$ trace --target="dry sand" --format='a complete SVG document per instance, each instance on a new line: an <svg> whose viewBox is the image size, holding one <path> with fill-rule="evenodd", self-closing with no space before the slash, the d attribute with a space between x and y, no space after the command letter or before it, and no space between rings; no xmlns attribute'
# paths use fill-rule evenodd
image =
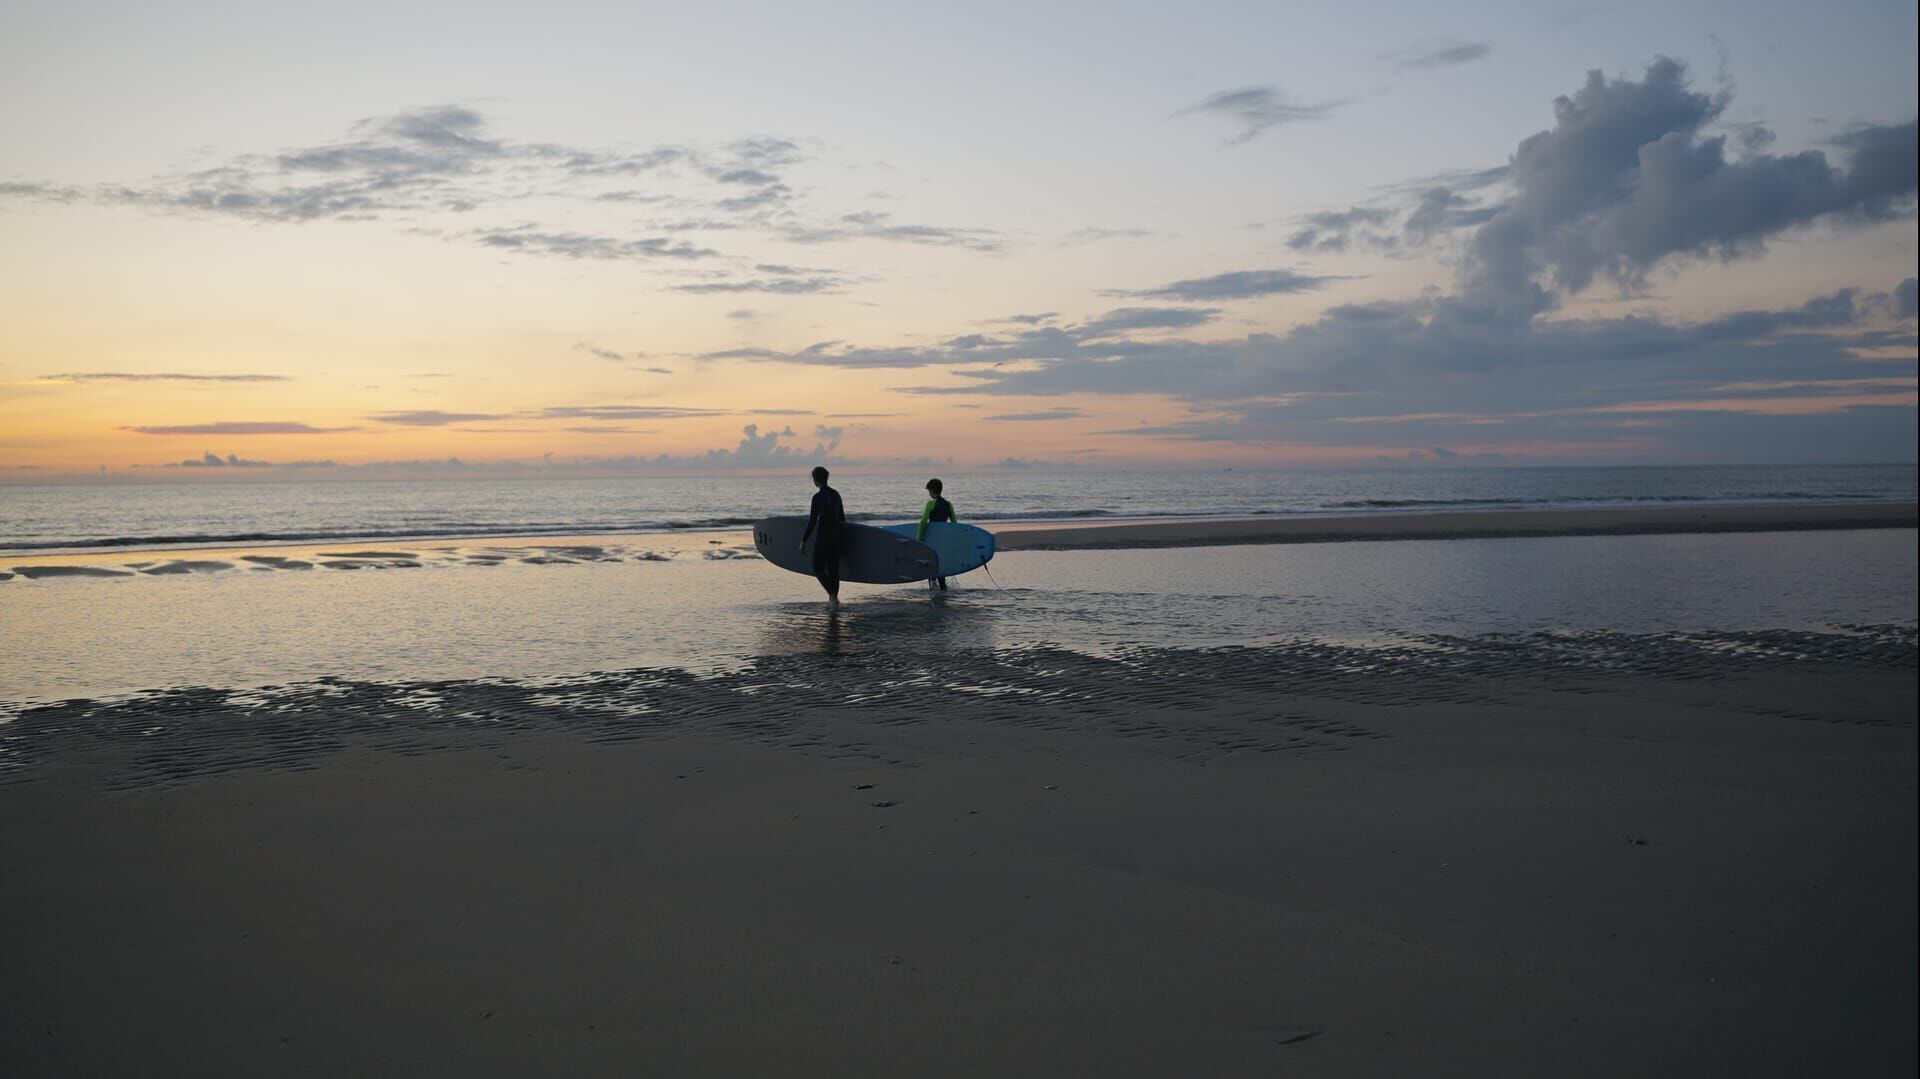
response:
<svg viewBox="0 0 1920 1079"><path fill-rule="evenodd" d="M1479 638L1380 652L1318 644L1102 658L1045 650L908 660L882 655L772 657L723 677L624 671L552 683L329 684L242 695L200 690L37 709L0 729L1 1072L10 1075L348 1075L1911 1075L1915 1061L1915 636L1910 628L1857 633Z"/></svg>
<svg viewBox="0 0 1920 1079"><path fill-rule="evenodd" d="M1007 526L996 532L999 550L1130 548L1265 543L1687 533L1913 528L1920 523L1920 505L1909 503L1641 507L1333 515L1190 520L1165 520Z"/></svg>

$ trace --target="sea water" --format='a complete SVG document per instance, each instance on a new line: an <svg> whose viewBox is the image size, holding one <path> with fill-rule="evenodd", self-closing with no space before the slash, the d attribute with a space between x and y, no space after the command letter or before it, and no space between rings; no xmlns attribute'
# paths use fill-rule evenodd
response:
<svg viewBox="0 0 1920 1079"><path fill-rule="evenodd" d="M166 687L255 687L330 678L389 681L548 677L645 667L724 670L767 654L898 655L914 664L968 650L1059 648L1111 654L1139 648L1210 648L1304 640L1401 645L1437 636L1598 631L1638 634L1797 630L1845 634L1860 626L1913 627L1920 588L1914 529L1852 531L1440 540L1118 550L1005 552L940 598L917 586L847 586L845 610L830 617L815 581L754 559L744 533L681 534L647 547L382 545L379 551L328 549L338 558L282 547L275 563L196 552L204 571L105 578L18 577L0 584L0 716L26 702L116 695Z"/></svg>
<svg viewBox="0 0 1920 1079"><path fill-rule="evenodd" d="M792 475L391 481L217 482L0 486L0 555L88 549L159 549L182 546L693 531L738 528L767 515L804 512L813 487L798 466ZM1913 501L1920 494L1915 465L1846 466L1558 467L1391 468L1346 470L1159 472L1045 472L941 473L962 520L987 525L1006 521L1327 514L1665 505ZM925 499L923 476L869 474L848 466L833 477L854 521L915 520Z"/></svg>

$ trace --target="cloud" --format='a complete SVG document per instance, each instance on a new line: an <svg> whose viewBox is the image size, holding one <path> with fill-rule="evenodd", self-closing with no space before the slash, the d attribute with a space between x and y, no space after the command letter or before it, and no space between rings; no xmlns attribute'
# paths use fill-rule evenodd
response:
<svg viewBox="0 0 1920 1079"><path fill-rule="evenodd" d="M1386 234L1373 230L1392 218L1393 213L1385 209L1355 206L1345 211L1311 213L1301 219L1301 226L1285 241L1290 249L1307 252L1340 253L1349 249L1356 230L1376 244L1383 242Z"/></svg>
<svg viewBox="0 0 1920 1079"><path fill-rule="evenodd" d="M1394 64L1394 70L1401 72L1429 70L1468 63L1485 58L1491 51L1491 45L1479 42L1454 42L1439 41L1421 43L1398 54Z"/></svg>
<svg viewBox="0 0 1920 1079"><path fill-rule="evenodd" d="M799 144L794 140L777 136L755 136L726 143L725 150L733 162L736 170L760 170L787 167L804 159Z"/></svg>
<svg viewBox="0 0 1920 1079"><path fill-rule="evenodd" d="M205 169L157 176L143 182L73 185L23 179L0 184L0 200L135 207L156 213L279 224L388 221L405 233L530 255L614 261L692 260L714 257L715 250L671 236L684 231L754 229L790 242L818 244L866 240L997 252L1003 243L995 231L897 221L882 213L858 212L818 221L803 212L800 192L784 181L781 170L805 160L800 144L792 139L764 134L714 146L666 145L617 150L508 138L495 133L483 113L464 105L438 105L361 120L340 139L268 153L238 154ZM654 203L687 210L679 220L656 222L644 236L629 235L622 220L603 227L524 218L527 208L566 205L611 208ZM488 220L511 207L515 220ZM824 291L824 277L811 290Z"/></svg>
<svg viewBox="0 0 1920 1079"><path fill-rule="evenodd" d="M1204 278L1181 280L1157 288L1128 291L1109 291L1110 295L1179 300L1193 302L1224 301L1309 291L1323 287L1326 283L1340 278L1302 274L1285 269L1228 272Z"/></svg>
<svg viewBox="0 0 1920 1079"><path fill-rule="evenodd" d="M1081 410L1072 408L1017 413L1010 413L986 416L982 419L992 421L1039 422L1075 418L1085 415Z"/></svg>
<svg viewBox="0 0 1920 1079"><path fill-rule="evenodd" d="M129 206L156 212L280 224L384 220L405 224L405 231L533 254L621 260L702 258L714 254L710 249L662 237L635 237L543 222L458 229L422 224L437 218L466 217L498 208L536 205L529 200L563 198L602 204L657 203L704 207L715 216L696 227L729 228L765 223L768 211L785 208L798 197L777 171L804 159L796 141L761 135L712 147L665 145L619 150L511 139L494 133L482 112L464 105L435 105L361 120L336 140L268 153L238 154L204 169L157 176L143 182L72 185L25 180L0 184L0 199ZM849 220L822 230L822 236L859 233L909 242L985 245L985 233ZM642 177L654 187L638 190L631 181Z"/></svg>
<svg viewBox="0 0 1920 1079"><path fill-rule="evenodd" d="M1272 127L1329 118L1345 101L1333 101L1307 105L1292 104L1273 86L1257 86L1235 89L1214 94L1194 105L1178 111L1173 115L1209 114L1229 120L1241 130L1229 144L1247 143Z"/></svg>
<svg viewBox="0 0 1920 1079"><path fill-rule="evenodd" d="M527 412L521 415L540 418L625 421L634 420L661 420L720 416L730 414L724 410L670 406L589 405L585 406L551 406Z"/></svg>
<svg viewBox="0 0 1920 1079"><path fill-rule="evenodd" d="M1062 327L1024 323L1025 316L1011 321L1032 327L1002 335L971 333L953 337L931 347L861 348L834 341L819 342L797 351L745 348L711 352L698 357L703 360L737 360L860 369L909 368L979 365L986 371L1010 362L1078 357L1106 347L1125 347L1126 335L1141 331L1188 328L1205 324L1220 314L1216 308L1127 307L1116 309L1077 326ZM1093 344L1102 341L1115 341L1113 346Z"/></svg>
<svg viewBox="0 0 1920 1079"><path fill-rule="evenodd" d="M846 428L819 424L813 430L813 445L807 448L790 440L800 437L791 427L764 431L755 423L743 427L741 440L732 449L718 448L701 453L684 455L668 454L611 458L584 458L568 463L570 467L597 469L688 469L693 470L775 468L829 462L837 450Z"/></svg>
<svg viewBox="0 0 1920 1079"><path fill-rule="evenodd" d="M1443 233L1461 229L1477 227L1489 221L1500 212L1501 206L1481 206L1459 194L1452 188L1435 186L1420 192L1415 205L1402 222L1402 232L1408 242L1416 246L1424 245Z"/></svg>
<svg viewBox="0 0 1920 1079"><path fill-rule="evenodd" d="M1910 277L1900 282L1894 291L1896 317L1903 319L1915 318L1920 309L1920 287L1915 278Z"/></svg>
<svg viewBox="0 0 1920 1079"><path fill-rule="evenodd" d="M1511 161L1514 196L1473 234L1460 283L1463 300L1499 317L1524 318L1552 307L1556 294L1578 293L1602 276L1628 291L1641 289L1651 269L1667 261L1709 257L1731 259L1759 254L1769 236L1822 219L1879 222L1909 209L1917 187L1915 123L1859 127L1837 142L1848 161L1838 168L1821 151L1727 159L1724 137L1702 133L1726 108L1727 98L1693 91L1682 63L1662 57L1648 66L1642 80L1608 79L1595 70L1576 93L1555 100L1555 127L1522 140Z"/></svg>
<svg viewBox="0 0 1920 1079"><path fill-rule="evenodd" d="M985 252L999 251L1002 245L999 234L991 230L942 227L912 224L896 224L887 212L862 211L843 215L831 224L819 226L790 226L781 233L790 243L821 244L867 239L927 246L958 247Z"/></svg>
<svg viewBox="0 0 1920 1079"><path fill-rule="evenodd" d="M1112 240L1145 238L1157 235L1154 231L1135 228L1111 228L1087 227L1074 230L1063 235L1060 242L1066 246L1076 246Z"/></svg>
<svg viewBox="0 0 1920 1079"><path fill-rule="evenodd" d="M434 410L413 410L380 413L363 417L374 422L404 426L442 426L459 423L500 420L508 417L503 414L463 413Z"/></svg>
<svg viewBox="0 0 1920 1079"><path fill-rule="evenodd" d="M85 372L41 375L40 380L51 382L160 382L215 383L260 383L293 381L289 376L265 374L210 374L174 373Z"/></svg>
<svg viewBox="0 0 1920 1079"><path fill-rule="evenodd" d="M692 294L724 294L761 293L781 295L805 295L837 292L843 289L845 282L841 278L829 276L810 277L766 277L732 281L701 282L670 286L671 290Z"/></svg>
<svg viewBox="0 0 1920 1079"><path fill-rule="evenodd" d="M166 467L199 468L264 468L273 467L271 462L243 459L232 453L223 458L209 451L198 459L188 459L175 463L169 463Z"/></svg>
<svg viewBox="0 0 1920 1079"><path fill-rule="evenodd" d="M1140 330L1185 329L1199 326L1216 319L1221 309L1212 308L1122 307L1111 311L1078 327L1079 334L1085 338L1109 337L1116 334Z"/></svg>
<svg viewBox="0 0 1920 1079"><path fill-rule="evenodd" d="M778 177L755 168L739 168L720 172L714 178L721 183L765 185L772 185L778 183Z"/></svg>
<svg viewBox="0 0 1920 1079"><path fill-rule="evenodd" d="M284 421L223 421L214 423L187 425L123 426L116 429L150 435L223 435L227 436L324 434L360 430L356 427L314 427L302 422Z"/></svg>
<svg viewBox="0 0 1920 1079"><path fill-rule="evenodd" d="M571 347L575 351L580 351L611 362L623 362L644 358L647 354L643 352L624 353L619 351L598 346L588 342L582 341L576 343Z"/></svg>
<svg viewBox="0 0 1920 1079"><path fill-rule="evenodd" d="M475 240L484 246L524 253L582 259L633 260L667 259L688 260L705 258L719 254L715 250L661 237L632 240L574 232L541 231L529 226L518 226L513 228L479 232Z"/></svg>

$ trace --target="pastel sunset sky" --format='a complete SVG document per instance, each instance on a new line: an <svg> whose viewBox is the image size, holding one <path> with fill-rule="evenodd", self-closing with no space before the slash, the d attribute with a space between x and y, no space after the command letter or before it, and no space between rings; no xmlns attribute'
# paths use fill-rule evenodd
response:
<svg viewBox="0 0 1920 1079"><path fill-rule="evenodd" d="M1696 463L1914 461L1916 450L1916 10L1914 3L1348 3L769 4L9 3L0 27L0 483L69 475L407 475L454 456L474 470L539 468L576 474L783 468L818 458L879 468L1014 461L1087 467L1288 466L1403 460Z"/></svg>

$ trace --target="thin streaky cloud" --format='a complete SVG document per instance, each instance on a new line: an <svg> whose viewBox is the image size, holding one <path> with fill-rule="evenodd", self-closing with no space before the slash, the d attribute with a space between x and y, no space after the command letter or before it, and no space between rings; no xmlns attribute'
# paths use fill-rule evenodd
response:
<svg viewBox="0 0 1920 1079"><path fill-rule="evenodd" d="M1289 124L1327 119L1347 102L1339 100L1308 104L1297 104L1290 101L1274 86L1251 86L1216 93L1195 104L1174 113L1174 117L1198 114L1212 115L1228 120L1241 130L1229 142L1234 145L1248 142L1272 128Z"/></svg>
<svg viewBox="0 0 1920 1079"><path fill-rule="evenodd" d="M779 295L805 295L838 292L844 287L845 282L839 278L822 276L818 277L770 277L731 281L701 282L670 286L673 291L697 295L713 295L759 293Z"/></svg>
<svg viewBox="0 0 1920 1079"><path fill-rule="evenodd" d="M622 352L584 341L574 343L572 350L583 352L611 362L625 362L631 359L637 359L644 358L647 354L643 352Z"/></svg>
<svg viewBox="0 0 1920 1079"><path fill-rule="evenodd" d="M984 420L993 421L1024 422L1042 422L1082 417L1084 412L1076 407L1050 410L1016 413L1007 413L983 417Z"/></svg>
<svg viewBox="0 0 1920 1079"><path fill-rule="evenodd" d="M1482 42L1459 42L1437 41L1421 43L1395 55L1394 69L1399 72L1424 71L1470 63L1487 57L1492 51L1490 44Z"/></svg>
<svg viewBox="0 0 1920 1079"><path fill-rule="evenodd" d="M443 426L451 424L498 420L508 418L503 414L448 412L436 410L410 410L378 413L364 418L374 422L404 426Z"/></svg>
<svg viewBox="0 0 1920 1079"><path fill-rule="evenodd" d="M1138 239L1153 237L1159 234L1151 230L1136 228L1117 228L1085 227L1068 232L1061 237L1060 243L1064 246L1077 246L1113 240Z"/></svg>
<svg viewBox="0 0 1920 1079"><path fill-rule="evenodd" d="M208 374L165 372L159 373L108 372L83 372L41 375L40 380L52 382L175 382L198 383L263 383L292 381L291 376L247 373L229 374Z"/></svg>
<svg viewBox="0 0 1920 1079"><path fill-rule="evenodd" d="M1194 302L1234 300L1313 291L1342 278L1307 274L1287 269L1234 271L1201 278L1179 280L1160 287L1137 290L1108 290L1107 295L1181 300Z"/></svg>
<svg viewBox="0 0 1920 1079"><path fill-rule="evenodd" d="M211 423L184 425L138 425L122 426L116 429L141 434L166 436L183 435L226 435L237 436L260 435L299 435L322 434L356 431L362 429L354 426L332 427L315 427L302 422L286 421L224 421Z"/></svg>

